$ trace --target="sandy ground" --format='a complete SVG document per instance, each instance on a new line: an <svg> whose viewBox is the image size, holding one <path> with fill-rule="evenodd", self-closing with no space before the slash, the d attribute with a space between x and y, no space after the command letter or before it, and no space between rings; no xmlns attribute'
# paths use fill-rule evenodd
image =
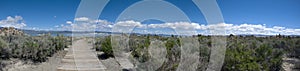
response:
<svg viewBox="0 0 300 71"><path fill-rule="evenodd" d="M59 65L61 60L65 54L67 52L65 51L60 51L58 52L51 57L49 57L48 61L36 64L34 64L31 62L25 62L20 60L14 59L13 58L10 62L11 64L5 67L4 70L5 71L56 71L57 66Z"/></svg>
<svg viewBox="0 0 300 71"><path fill-rule="evenodd" d="M300 71L300 70L299 68L296 68L300 66L298 66L300 62L300 60L296 58L290 58L284 57L283 60L283 62L282 66L285 71Z"/></svg>

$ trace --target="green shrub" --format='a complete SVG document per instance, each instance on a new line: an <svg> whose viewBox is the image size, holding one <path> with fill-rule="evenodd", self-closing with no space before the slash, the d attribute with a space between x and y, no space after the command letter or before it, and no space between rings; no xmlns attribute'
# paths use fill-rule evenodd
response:
<svg viewBox="0 0 300 71"><path fill-rule="evenodd" d="M9 57L9 52L8 45L4 40L0 38L0 58L3 59L8 59Z"/></svg>
<svg viewBox="0 0 300 71"><path fill-rule="evenodd" d="M284 54L289 54L287 55L292 57L299 56L300 50L300 38L292 37L280 37L282 38L274 37L264 37L244 36L232 36L226 40L227 42L225 58L223 66L221 70L224 71L278 71L282 70L281 66L282 62L282 58ZM148 53L147 49L148 49L150 44L150 40L158 40L166 42L165 44L167 51L167 60L163 64L157 71L171 71L176 70L180 61L180 41L177 37L173 36L169 37L163 37L155 35L153 36L142 35L140 36L135 35L131 35L129 41L130 51L132 56L140 62L144 62L151 57ZM201 64L198 65L197 71L206 70L209 61L211 48L212 46L211 36L205 36L199 35L193 37L198 37L199 45L199 54L200 58L199 60ZM110 40L110 36L103 38L99 39L95 42L96 50L99 51L103 51L105 54L112 55L113 51L111 46L112 44Z"/></svg>
<svg viewBox="0 0 300 71"><path fill-rule="evenodd" d="M10 57L25 60L30 60L34 62L43 62L47 60L47 57L51 56L56 52L66 47L68 42L66 41L66 37L62 36L53 37L48 35L42 36L23 36L13 35L9 36L1 36L2 40L3 38L4 40L3 42L0 38L0 46L2 46L2 42L5 47L6 42L9 43L7 48L6 46L5 49L6 50L2 50L4 47L1 47L1 55L1 57L4 53L7 54L5 57L10 58ZM6 51L8 52L5 52Z"/></svg>
<svg viewBox="0 0 300 71"><path fill-rule="evenodd" d="M257 42L249 40L245 41L233 42L228 42L233 44L226 46L228 47L226 53L225 62L222 70L227 71L278 71L281 69L282 59L283 54L284 54L282 49L270 46L273 45L267 42L261 43L260 42L258 47L256 46L257 44ZM267 40L263 40L261 41L265 41ZM242 38L241 40L243 40Z"/></svg>
<svg viewBox="0 0 300 71"><path fill-rule="evenodd" d="M100 51L104 52L107 57L113 57L113 52L111 43L111 39L109 35L108 37L106 37L102 40L95 42L97 43L96 46L97 48L96 49ZM99 46L99 44L100 44L100 45Z"/></svg>

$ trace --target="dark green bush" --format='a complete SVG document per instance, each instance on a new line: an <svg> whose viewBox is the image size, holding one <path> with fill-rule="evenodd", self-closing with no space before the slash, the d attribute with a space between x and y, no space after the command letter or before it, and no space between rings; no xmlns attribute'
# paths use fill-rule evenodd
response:
<svg viewBox="0 0 300 71"><path fill-rule="evenodd" d="M107 39L106 37L102 43L101 42L101 46L102 48L100 50L107 54L109 56L113 56L113 52L111 44L111 38L107 37Z"/></svg>
<svg viewBox="0 0 300 71"><path fill-rule="evenodd" d="M111 40L110 36L107 36L103 38L97 38L95 43L94 44L96 51L101 51L105 53L102 55L97 56L102 59L105 59L110 57L114 57L113 54L113 50L111 44Z"/></svg>

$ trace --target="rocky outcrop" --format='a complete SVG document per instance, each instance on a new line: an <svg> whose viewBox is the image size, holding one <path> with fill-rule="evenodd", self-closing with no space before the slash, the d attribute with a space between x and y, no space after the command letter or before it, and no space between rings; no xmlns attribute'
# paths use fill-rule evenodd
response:
<svg viewBox="0 0 300 71"><path fill-rule="evenodd" d="M15 35L24 35L24 33L22 31L18 30L13 27L4 27L0 29L0 36L4 36Z"/></svg>

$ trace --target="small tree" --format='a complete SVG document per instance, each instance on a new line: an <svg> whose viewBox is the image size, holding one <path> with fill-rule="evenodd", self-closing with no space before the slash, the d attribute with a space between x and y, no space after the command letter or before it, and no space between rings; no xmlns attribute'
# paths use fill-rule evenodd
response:
<svg viewBox="0 0 300 71"><path fill-rule="evenodd" d="M231 34L230 33L229 37L233 37L235 35Z"/></svg>
<svg viewBox="0 0 300 71"><path fill-rule="evenodd" d="M103 42L102 40L100 51L103 51L105 54L106 55L109 57L113 57L113 52L111 42L111 38L110 37L106 37L104 40Z"/></svg>

